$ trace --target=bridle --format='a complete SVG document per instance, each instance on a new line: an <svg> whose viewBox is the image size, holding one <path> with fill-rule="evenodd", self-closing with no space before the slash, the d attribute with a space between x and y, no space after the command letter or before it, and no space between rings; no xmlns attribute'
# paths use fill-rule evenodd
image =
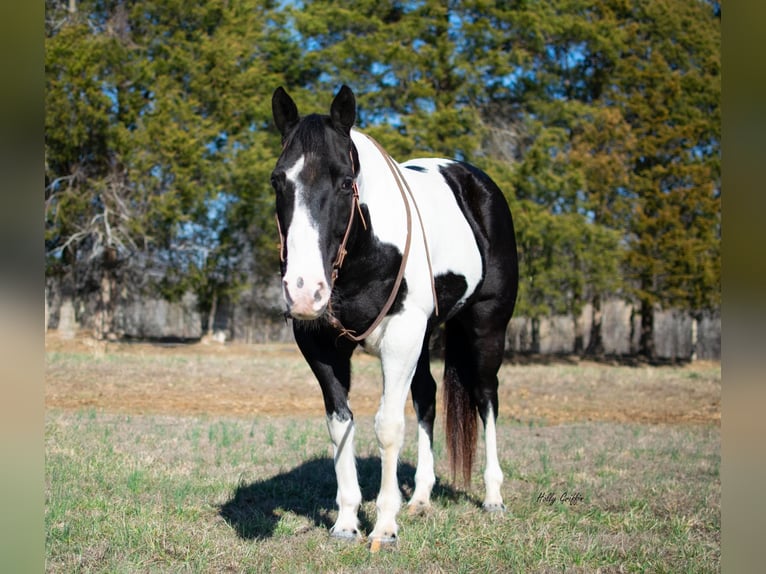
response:
<svg viewBox="0 0 766 574"><path fill-rule="evenodd" d="M365 231L367 230L367 225L361 207L359 199L359 191L356 178L354 178L352 186L352 206L345 232L340 245L335 259L332 266L331 281L331 287L334 287L334 285L347 254L346 245L350 235L353 223L355 213L358 212ZM355 172L353 155L352 150L348 150L352 166L352 173Z"/></svg>
<svg viewBox="0 0 766 574"><path fill-rule="evenodd" d="M339 337L344 337L355 342L359 342L365 339L379 326L390 310L394 303L403 279L411 247L412 217L408 196L414 207L420 225L423 238L436 317L439 313L435 283L424 225L419 209L411 190L401 171L396 163L380 144L369 135L364 134L375 146L381 154L395 179L405 207L407 233L400 266L391 291L379 314L369 327L361 334L357 335L354 330L344 327L338 318L333 314L331 299L328 305L328 322L340 332ZM348 222L336 256L332 265L331 282L332 291L347 254L346 246L350 236L355 214L358 213L363 227L367 231L367 225L361 207L357 182L355 177L352 187L352 204ZM280 262L285 263L285 238L282 232L278 217L276 217L280 240ZM354 163L353 152L349 150L353 170Z"/></svg>
<svg viewBox="0 0 766 574"><path fill-rule="evenodd" d="M352 207L343 237L335 259L332 265L331 282L331 287L333 287L347 254L346 245L350 236L355 212L358 212L364 229L367 230L367 225L361 207L359 199L359 192L356 178L354 178L352 186ZM280 242L279 250L281 263L285 263L285 237L282 231L278 216L275 215L276 222L278 230ZM350 149L349 154L352 165L352 173L354 164L353 154Z"/></svg>

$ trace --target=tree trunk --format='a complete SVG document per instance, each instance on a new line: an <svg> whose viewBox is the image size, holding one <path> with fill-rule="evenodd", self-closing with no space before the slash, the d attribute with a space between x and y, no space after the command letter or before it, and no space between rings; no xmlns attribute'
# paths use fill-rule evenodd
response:
<svg viewBox="0 0 766 574"><path fill-rule="evenodd" d="M699 325L701 318L701 313L695 313L692 315L691 336L691 352L689 357L690 361L696 361L698 357Z"/></svg>
<svg viewBox="0 0 766 574"><path fill-rule="evenodd" d="M654 306L646 300L642 300L640 309L641 321L639 352L638 354L651 361L656 358L656 352L654 342Z"/></svg>
<svg viewBox="0 0 766 574"><path fill-rule="evenodd" d="M113 305L112 290L113 282L111 278L111 274L107 271L103 271L100 281L99 301L94 322L94 329L93 334L95 339L99 340L108 339L112 332Z"/></svg>
<svg viewBox="0 0 766 574"><path fill-rule="evenodd" d="M530 349L533 354L539 354L541 349L540 334L540 319L534 316L531 320L531 336L532 340Z"/></svg>
<svg viewBox="0 0 766 574"><path fill-rule="evenodd" d="M217 310L217 292L213 291L210 309L209 311L207 325L207 329L206 333L208 337L213 335L215 318Z"/></svg>
<svg viewBox="0 0 766 574"><path fill-rule="evenodd" d="M64 339L74 339L79 328L77 321L73 297L70 292L63 292L59 310L59 314L57 331L60 337Z"/></svg>
<svg viewBox="0 0 766 574"><path fill-rule="evenodd" d="M57 331L62 338L71 339L77 335L80 327L78 320L75 304L76 288L77 280L75 275L76 271L76 255L74 247L70 246L63 250L62 259L66 270L61 279L60 290L61 302L59 308L58 326Z"/></svg>
<svg viewBox="0 0 766 574"><path fill-rule="evenodd" d="M590 339L586 354L591 357L600 358L604 356L605 352L602 329L602 302L600 296L595 296L592 302L592 318Z"/></svg>
<svg viewBox="0 0 766 574"><path fill-rule="evenodd" d="M585 310L583 309L580 313L574 316L574 337L573 352L576 356L581 357L585 354L585 335L584 318Z"/></svg>

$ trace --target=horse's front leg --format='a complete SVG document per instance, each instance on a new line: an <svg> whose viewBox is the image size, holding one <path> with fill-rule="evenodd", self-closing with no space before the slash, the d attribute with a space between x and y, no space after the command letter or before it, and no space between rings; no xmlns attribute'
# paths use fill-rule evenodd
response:
<svg viewBox="0 0 766 574"><path fill-rule="evenodd" d="M359 528L358 513L362 498L357 475L354 447L354 425L353 416L348 403L348 394L350 387L350 357L356 345L346 340L338 340L337 333L302 327L297 321L294 325L295 337L298 345L320 384L324 400L327 418L327 424L334 451L334 462L337 484L337 493L338 517L330 532L333 537L349 539L356 539L361 536Z"/></svg>
<svg viewBox="0 0 766 574"><path fill-rule="evenodd" d="M406 311L389 319L379 345L383 374L383 393L378 411L375 418L375 428L381 455L381 484L376 503L377 509L376 523L370 536L371 544L396 542L398 529L396 517L401 505L401 497L397 476L397 468L399 453L403 444L405 427L404 409L412 379L415 372L426 327L426 316L420 311Z"/></svg>

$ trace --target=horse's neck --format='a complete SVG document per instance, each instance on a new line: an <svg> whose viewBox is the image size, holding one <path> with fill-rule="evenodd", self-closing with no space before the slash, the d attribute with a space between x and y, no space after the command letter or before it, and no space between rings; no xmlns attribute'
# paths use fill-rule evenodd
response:
<svg viewBox="0 0 766 574"><path fill-rule="evenodd" d="M368 206L374 232L382 241L401 246L407 234L406 221L406 211L403 198L399 190L394 173L387 163L383 153L370 138L358 131L352 129L351 136L359 156L360 173L357 181L359 188L360 201Z"/></svg>
<svg viewBox="0 0 766 574"><path fill-rule="evenodd" d="M356 147L359 156L360 172L358 179L361 199L375 201L377 195L381 194L388 195L388 191L391 185L397 185L393 174L384 156L385 151L373 140L368 136L353 129L351 133L352 140Z"/></svg>

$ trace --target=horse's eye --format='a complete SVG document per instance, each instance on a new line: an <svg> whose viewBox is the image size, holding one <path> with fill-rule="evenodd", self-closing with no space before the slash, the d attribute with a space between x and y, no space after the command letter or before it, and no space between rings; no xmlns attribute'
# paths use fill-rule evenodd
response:
<svg viewBox="0 0 766 574"><path fill-rule="evenodd" d="M354 181L352 177L345 177L342 182L341 185L341 189L345 191L350 191L353 187Z"/></svg>
<svg viewBox="0 0 766 574"><path fill-rule="evenodd" d="M271 176L271 184L274 189L278 192L282 187L283 183L284 175L273 173Z"/></svg>

